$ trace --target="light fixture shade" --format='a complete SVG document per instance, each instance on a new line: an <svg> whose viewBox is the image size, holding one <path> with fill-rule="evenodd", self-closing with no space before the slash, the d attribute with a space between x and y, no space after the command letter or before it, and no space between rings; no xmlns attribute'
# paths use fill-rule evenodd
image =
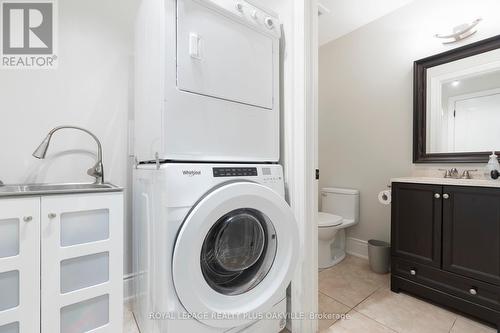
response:
<svg viewBox="0 0 500 333"><path fill-rule="evenodd" d="M47 136L37 148L33 153L33 157L40 159L44 159L46 155L47 151L50 141L50 136Z"/></svg>

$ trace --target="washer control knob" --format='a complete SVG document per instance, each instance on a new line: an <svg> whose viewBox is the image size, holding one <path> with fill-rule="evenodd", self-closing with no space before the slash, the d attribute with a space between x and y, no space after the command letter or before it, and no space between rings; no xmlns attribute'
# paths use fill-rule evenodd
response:
<svg viewBox="0 0 500 333"><path fill-rule="evenodd" d="M273 29L274 27L274 22L272 18L270 17L266 17L264 21L265 24L268 29Z"/></svg>
<svg viewBox="0 0 500 333"><path fill-rule="evenodd" d="M257 10L254 10L251 15L252 18L256 20L257 18L258 20L258 14Z"/></svg>
<svg viewBox="0 0 500 333"><path fill-rule="evenodd" d="M238 3L236 4L236 8L239 12L243 12L244 7L242 3Z"/></svg>

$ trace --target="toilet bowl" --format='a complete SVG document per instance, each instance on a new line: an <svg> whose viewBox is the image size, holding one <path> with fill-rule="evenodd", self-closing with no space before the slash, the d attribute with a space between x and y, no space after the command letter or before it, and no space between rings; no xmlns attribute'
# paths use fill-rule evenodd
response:
<svg viewBox="0 0 500 333"><path fill-rule="evenodd" d="M358 222L359 212L359 190L336 188L321 188L322 204L322 211L318 213L318 264L319 268L329 268L342 261L345 257L345 228L352 226Z"/></svg>

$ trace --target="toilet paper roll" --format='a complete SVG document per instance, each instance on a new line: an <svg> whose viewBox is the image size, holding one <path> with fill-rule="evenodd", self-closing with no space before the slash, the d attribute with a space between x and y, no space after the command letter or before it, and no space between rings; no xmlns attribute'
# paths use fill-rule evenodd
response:
<svg viewBox="0 0 500 333"><path fill-rule="evenodd" d="M390 205L391 203L391 190L384 190L379 192L378 197L379 202L384 205Z"/></svg>

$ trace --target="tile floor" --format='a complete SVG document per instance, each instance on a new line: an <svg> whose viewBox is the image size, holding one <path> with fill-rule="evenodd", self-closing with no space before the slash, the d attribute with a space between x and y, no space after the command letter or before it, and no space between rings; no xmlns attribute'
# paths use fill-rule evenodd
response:
<svg viewBox="0 0 500 333"><path fill-rule="evenodd" d="M123 333L139 333L139 329L138 328L134 317L133 314L130 309L130 304L126 304L124 308L124 322Z"/></svg>
<svg viewBox="0 0 500 333"><path fill-rule="evenodd" d="M438 333L442 332L461 333L496 333L496 329L482 324L404 293L397 294L390 291L390 274L382 275L376 274L370 271L367 261L356 257L348 256L344 261L330 269L324 270L319 273L319 313L331 314L333 318L324 319L319 321L319 328L321 333L383 333L387 332L398 333Z"/></svg>
<svg viewBox="0 0 500 333"><path fill-rule="evenodd" d="M496 329L482 324L447 310L402 293L397 294L390 291L389 275L379 275L370 271L367 261L356 257L348 256L344 261L332 268L324 270L319 273L319 313L326 315L319 322L319 329L321 333L472 333L497 333ZM135 320L127 305L124 314L124 328L123 333L139 333Z"/></svg>

